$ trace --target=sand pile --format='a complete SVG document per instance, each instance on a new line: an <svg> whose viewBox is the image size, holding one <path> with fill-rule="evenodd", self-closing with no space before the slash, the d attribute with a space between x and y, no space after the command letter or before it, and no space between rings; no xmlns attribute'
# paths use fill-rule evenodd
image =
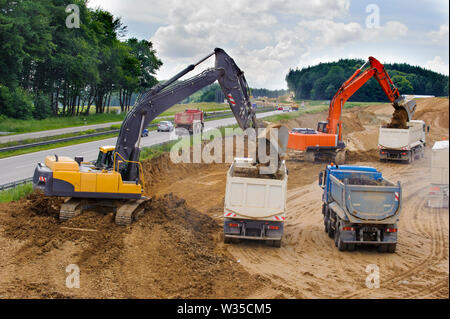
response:
<svg viewBox="0 0 450 319"><path fill-rule="evenodd" d="M0 295L11 297L78 297L181 298L224 298L228 296L246 296L264 281L257 276L250 276L227 251L221 237L221 226L212 218L188 206L184 200L170 193L153 199L146 204L145 213L140 220L128 227L115 226L113 213L103 213L88 211L66 222L60 222L57 217L61 200L34 195L29 199L11 205L11 210L6 209L1 216L2 242L8 240L19 243L19 247L8 260L8 271L0 271L4 280L9 278L9 283L14 282L14 288L3 289L0 283ZM82 276L80 289L70 290L65 287L65 267L69 264L75 264L79 266Z"/></svg>
<svg viewBox="0 0 450 319"><path fill-rule="evenodd" d="M417 106L415 114L413 119L421 120L425 121L426 125L430 126L430 130L427 134L427 144L431 146L437 141L444 139L442 138L449 139L449 98L428 98L426 99L417 99Z"/></svg>
<svg viewBox="0 0 450 319"><path fill-rule="evenodd" d="M405 109L395 109L394 114L393 112L392 118L390 122L387 126L389 128L407 129L408 128L407 124L408 120L408 115Z"/></svg>

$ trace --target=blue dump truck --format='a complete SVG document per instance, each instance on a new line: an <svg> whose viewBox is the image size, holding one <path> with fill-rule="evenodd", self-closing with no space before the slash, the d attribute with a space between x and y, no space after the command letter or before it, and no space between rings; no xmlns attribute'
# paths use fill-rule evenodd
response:
<svg viewBox="0 0 450 319"><path fill-rule="evenodd" d="M322 210L324 220L325 230L333 240L340 251L348 250L353 251L356 245L377 245L379 252L395 253L396 247L398 230L397 226L401 209L402 192L400 182L395 184L383 178L382 173L371 167L332 164L319 174L319 184L324 191L322 198L323 203Z"/></svg>

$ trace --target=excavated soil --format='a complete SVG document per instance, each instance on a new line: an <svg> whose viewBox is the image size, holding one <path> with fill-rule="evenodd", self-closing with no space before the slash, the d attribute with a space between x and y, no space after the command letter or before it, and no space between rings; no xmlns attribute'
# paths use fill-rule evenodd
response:
<svg viewBox="0 0 450 319"><path fill-rule="evenodd" d="M408 116L407 112L403 109L396 109L393 114L392 118L390 122L387 126L389 128L407 129L408 128L407 124L408 120Z"/></svg>
<svg viewBox="0 0 450 319"><path fill-rule="evenodd" d="M146 205L144 215L133 225L127 228L115 226L113 213L86 212L64 223L57 219L61 200L39 196L9 205L2 205L1 225L2 225L0 287L0 296L4 298L111 298L226 298L231 295L238 297L245 297L264 283L264 279L246 272L227 251L220 236L221 227L210 217L186 205L185 200L171 194L152 198ZM65 285L66 276L65 267L70 264L79 265L81 276L80 289L68 289Z"/></svg>
<svg viewBox="0 0 450 319"><path fill-rule="evenodd" d="M400 217L397 252L393 254L382 254L369 247L362 247L353 252L339 252L324 230L321 209L321 190L317 183L317 175L324 165L287 160L289 174L286 229L282 247L278 249L255 242L244 242L238 245L226 245L222 243L223 202L228 164L173 164L167 155L145 162L146 193L152 197L143 216L130 227L115 227L112 213L86 212L68 222L59 222L56 218L61 199L50 199L35 195L19 202L0 205L0 297L25 298L108 297L123 298L339 298L449 298L449 226L448 209L432 209L425 207L429 183L430 149L434 142L448 137L448 98L418 99L415 119L423 119L430 127L425 158L408 165L397 163L379 163L377 155L378 127L389 123L393 110L389 103L345 110L342 115L349 163L373 166L381 170L386 178L395 183L400 180L402 187L402 213ZM289 127L315 127L318 120L325 120L327 113L304 115L287 123ZM80 266L81 280L79 289L65 288L66 268L70 263ZM370 290L365 286L367 265L378 265L380 274L380 288Z"/></svg>

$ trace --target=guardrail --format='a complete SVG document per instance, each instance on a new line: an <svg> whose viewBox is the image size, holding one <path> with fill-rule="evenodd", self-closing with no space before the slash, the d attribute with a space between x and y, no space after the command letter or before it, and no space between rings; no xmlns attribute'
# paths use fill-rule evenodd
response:
<svg viewBox="0 0 450 319"><path fill-rule="evenodd" d="M11 189L23 184L25 184L32 181L32 177L29 178L13 182L8 183L6 184L0 185L0 191Z"/></svg>

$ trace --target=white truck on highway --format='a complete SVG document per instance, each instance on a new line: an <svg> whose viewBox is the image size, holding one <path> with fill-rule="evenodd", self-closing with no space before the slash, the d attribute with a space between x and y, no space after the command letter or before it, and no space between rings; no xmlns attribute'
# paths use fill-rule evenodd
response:
<svg viewBox="0 0 450 319"><path fill-rule="evenodd" d="M380 127L379 132L378 146L379 150L380 161L395 160L410 163L416 159L423 158L426 144L426 136L425 136L427 129L425 122L421 120L412 120L407 123L408 129L388 128L384 126Z"/></svg>
<svg viewBox="0 0 450 319"><path fill-rule="evenodd" d="M449 140L443 141L437 141L434 145L432 149L431 170L431 183L429 191L428 200L428 206L434 208L448 208L449 204Z"/></svg>
<svg viewBox="0 0 450 319"><path fill-rule="evenodd" d="M264 240L269 245L276 247L281 247L281 242L284 229L284 225L286 208L286 199L288 175L285 162L282 161L276 174L270 175L259 174L258 168L251 164L252 159L242 158L236 158L228 171L227 175L226 190L224 208L224 243L238 243L241 239Z"/></svg>

